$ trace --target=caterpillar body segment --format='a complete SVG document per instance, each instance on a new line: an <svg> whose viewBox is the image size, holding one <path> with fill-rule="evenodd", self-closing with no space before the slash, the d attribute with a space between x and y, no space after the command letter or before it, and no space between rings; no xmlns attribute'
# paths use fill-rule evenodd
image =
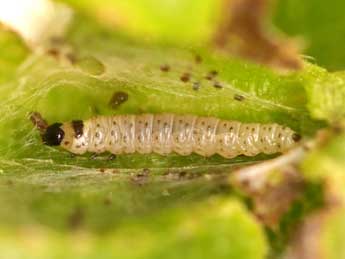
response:
<svg viewBox="0 0 345 259"><path fill-rule="evenodd" d="M173 152L185 156L194 153L207 157L217 153L226 158L232 158L239 155L254 156L260 153L271 154L285 151L293 147L301 137L289 128L276 124L243 123L235 121L222 120L212 117L200 117L192 115L157 114L143 114L139 115L99 116L83 121L75 121L63 123L55 123L48 127L42 138L47 145L58 145L75 154L82 154L86 152L102 153L107 151L113 154L127 154L137 152L143 154L154 153L165 155Z"/></svg>

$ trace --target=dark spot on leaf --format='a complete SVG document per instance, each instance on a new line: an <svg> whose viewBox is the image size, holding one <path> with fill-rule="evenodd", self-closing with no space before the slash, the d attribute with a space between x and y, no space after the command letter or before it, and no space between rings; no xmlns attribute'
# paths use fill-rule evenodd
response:
<svg viewBox="0 0 345 259"><path fill-rule="evenodd" d="M143 170L137 173L131 178L132 182L133 182L141 186L142 185L146 183L147 182L150 171L150 169L146 168L143 169Z"/></svg>
<svg viewBox="0 0 345 259"><path fill-rule="evenodd" d="M110 206L112 203L112 201L110 197L106 197L103 202L105 206Z"/></svg>
<svg viewBox="0 0 345 259"><path fill-rule="evenodd" d="M187 176L187 172L186 171L182 171L178 173L179 178L185 178Z"/></svg>
<svg viewBox="0 0 345 259"><path fill-rule="evenodd" d="M217 47L227 50L233 55L244 57L249 59L275 68L288 69L301 69L303 62L298 52L298 45L291 40L282 38L278 35L273 34L271 31L267 30L269 11L271 4L269 0L224 0L224 4L222 8L222 17L216 33L214 41Z"/></svg>
<svg viewBox="0 0 345 259"><path fill-rule="evenodd" d="M210 75L214 77L218 75L218 72L215 70L211 70L209 73Z"/></svg>
<svg viewBox="0 0 345 259"><path fill-rule="evenodd" d="M202 63L202 57L199 55L195 55L195 63L199 64Z"/></svg>
<svg viewBox="0 0 345 259"><path fill-rule="evenodd" d="M82 224L84 220L85 217L84 212L81 208L82 207L76 207L72 213L68 218L68 225L71 229L75 229L79 228Z"/></svg>
<svg viewBox="0 0 345 259"><path fill-rule="evenodd" d="M198 82L194 82L193 85L193 90L197 90L196 91L200 89L200 82L196 81Z"/></svg>
<svg viewBox="0 0 345 259"><path fill-rule="evenodd" d="M50 43L54 45L60 45L64 43L65 41L65 39L61 37L53 36L55 37L51 37L50 39Z"/></svg>
<svg viewBox="0 0 345 259"><path fill-rule="evenodd" d="M234 95L234 100L238 101L242 101L246 98L244 96L237 94Z"/></svg>
<svg viewBox="0 0 345 259"><path fill-rule="evenodd" d="M129 96L128 95L127 93L122 91L117 91L119 92L115 92L109 102L109 106L114 109L116 109L122 104L127 101Z"/></svg>
<svg viewBox="0 0 345 259"><path fill-rule="evenodd" d="M182 75L180 78L181 81L184 82L188 82L189 81L191 76L190 73L187 72L183 74Z"/></svg>
<svg viewBox="0 0 345 259"><path fill-rule="evenodd" d="M170 70L170 66L167 64L162 65L160 66L160 70L164 72L169 72Z"/></svg>
<svg viewBox="0 0 345 259"><path fill-rule="evenodd" d="M146 168L143 169L143 174L146 175L148 175L150 173L150 169Z"/></svg>
<svg viewBox="0 0 345 259"><path fill-rule="evenodd" d="M75 64L77 62L77 58L75 54L71 52L70 52L65 55L67 59L72 63L70 64Z"/></svg>
<svg viewBox="0 0 345 259"><path fill-rule="evenodd" d="M223 87L220 83L216 81L216 82L213 83L213 86L218 89L224 88Z"/></svg>
<svg viewBox="0 0 345 259"><path fill-rule="evenodd" d="M60 55L60 51L58 49L54 48L51 48L47 50L47 54L53 56L55 58L56 58Z"/></svg>
<svg viewBox="0 0 345 259"><path fill-rule="evenodd" d="M210 80L214 79L218 74L219 73L215 70L211 70L205 77L205 79Z"/></svg>

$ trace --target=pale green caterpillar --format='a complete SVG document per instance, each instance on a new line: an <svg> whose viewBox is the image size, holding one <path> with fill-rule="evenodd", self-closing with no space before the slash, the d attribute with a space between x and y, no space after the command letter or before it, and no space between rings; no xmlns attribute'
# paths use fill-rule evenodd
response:
<svg viewBox="0 0 345 259"><path fill-rule="evenodd" d="M302 137L289 128L276 124L245 123L223 120L212 117L200 117L192 115L157 114L143 114L139 115L98 116L84 121L79 120L65 123L55 123L47 127L42 134L42 138L45 144L52 146L59 146L75 154L82 154L86 152L102 153L107 151L113 154L125 154L137 152L143 154L154 153L165 155L174 152L180 155L188 155L194 153L207 157L218 154L226 158L232 158L239 155L254 156L260 153L270 154L283 152L292 148Z"/></svg>

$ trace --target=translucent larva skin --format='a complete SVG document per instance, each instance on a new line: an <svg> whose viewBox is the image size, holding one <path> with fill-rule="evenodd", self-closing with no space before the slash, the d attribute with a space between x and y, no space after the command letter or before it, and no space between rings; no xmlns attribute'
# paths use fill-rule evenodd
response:
<svg viewBox="0 0 345 259"><path fill-rule="evenodd" d="M165 155L174 152L183 156L195 153L206 157L218 154L226 158L232 158L239 155L254 156L260 153L271 154L285 151L293 147L299 139L298 135L289 128L276 124L241 123L236 121L221 120L213 117L200 117L192 115L155 114L137 115L99 116L82 122L82 130L77 131L75 124L71 123L65 123L60 127L64 132L64 137L60 144L65 149L76 154L82 154L86 152L101 153L107 151L113 154L125 154L137 152L143 154L154 153Z"/></svg>

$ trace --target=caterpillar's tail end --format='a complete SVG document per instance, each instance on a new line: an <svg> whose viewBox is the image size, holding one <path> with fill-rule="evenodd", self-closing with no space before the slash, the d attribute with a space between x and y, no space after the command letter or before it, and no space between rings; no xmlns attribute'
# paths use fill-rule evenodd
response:
<svg viewBox="0 0 345 259"><path fill-rule="evenodd" d="M295 142L299 142L302 138L302 136L296 133L295 132L292 136L292 138Z"/></svg>

